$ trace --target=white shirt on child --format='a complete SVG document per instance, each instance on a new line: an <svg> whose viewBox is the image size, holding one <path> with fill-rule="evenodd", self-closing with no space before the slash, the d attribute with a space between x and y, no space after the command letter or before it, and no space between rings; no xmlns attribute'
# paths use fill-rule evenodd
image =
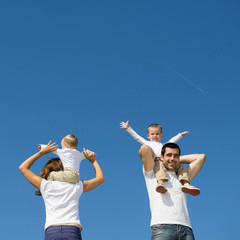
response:
<svg viewBox="0 0 240 240"><path fill-rule="evenodd" d="M144 139L144 138L140 136L130 127L127 130L127 131L134 139L140 143L148 146L151 147L154 152L156 157L161 157L161 152L163 145L161 142L148 141ZM169 140L168 142L172 142L175 143L179 141L183 136L179 133L179 134Z"/></svg>
<svg viewBox="0 0 240 240"><path fill-rule="evenodd" d="M65 148L63 149L57 149L56 151L52 152L57 155L61 160L63 164L64 169L67 168L71 168L78 172L79 172L80 168L80 164L83 159L85 159L85 157L83 153L78 151L79 150L69 148ZM48 145L45 145L41 144L41 148L44 148Z"/></svg>

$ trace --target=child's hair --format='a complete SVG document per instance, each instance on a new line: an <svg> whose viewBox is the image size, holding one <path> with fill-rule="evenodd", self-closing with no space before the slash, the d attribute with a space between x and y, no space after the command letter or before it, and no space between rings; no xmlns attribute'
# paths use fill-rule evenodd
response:
<svg viewBox="0 0 240 240"><path fill-rule="evenodd" d="M177 149L179 150L179 157L181 153L181 151L179 147L176 143L174 143L168 142L170 143L166 143L162 148L161 153L161 155L165 156L164 155L166 151L166 148Z"/></svg>
<svg viewBox="0 0 240 240"><path fill-rule="evenodd" d="M73 148L77 148L78 142L78 140L76 136L71 134L67 134L69 135L66 135L63 139L64 142L69 145L69 147Z"/></svg>
<svg viewBox="0 0 240 240"><path fill-rule="evenodd" d="M47 180L48 176L49 176L50 172L55 171L63 171L64 168L63 167L62 161L58 158L53 158L51 159L47 162L42 170L41 169L40 176L43 178Z"/></svg>
<svg viewBox="0 0 240 240"><path fill-rule="evenodd" d="M162 134L162 127L158 124L155 123L148 126L148 132L146 133L149 133L149 128L159 128Z"/></svg>

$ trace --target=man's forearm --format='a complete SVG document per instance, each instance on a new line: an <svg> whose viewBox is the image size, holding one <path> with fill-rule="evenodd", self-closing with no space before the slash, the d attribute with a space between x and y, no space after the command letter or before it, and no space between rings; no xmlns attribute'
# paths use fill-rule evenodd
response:
<svg viewBox="0 0 240 240"><path fill-rule="evenodd" d="M180 161L178 162L182 163L186 163L189 164L195 161L200 157L198 156L202 154L188 154L190 155L186 155L180 156Z"/></svg>

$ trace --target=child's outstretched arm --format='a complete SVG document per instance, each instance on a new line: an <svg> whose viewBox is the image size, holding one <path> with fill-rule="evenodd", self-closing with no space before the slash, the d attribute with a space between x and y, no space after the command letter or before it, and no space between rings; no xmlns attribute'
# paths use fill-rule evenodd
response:
<svg viewBox="0 0 240 240"><path fill-rule="evenodd" d="M129 125L129 120L126 122L121 122L120 125L121 128L126 129L127 132L137 141L142 144L146 144L149 142L143 138L136 133Z"/></svg>
<svg viewBox="0 0 240 240"><path fill-rule="evenodd" d="M123 122L123 120L120 124L120 128L126 129L126 130L130 127L129 124L129 119L127 122Z"/></svg>
<svg viewBox="0 0 240 240"><path fill-rule="evenodd" d="M189 134L189 131L185 131L179 134L183 135L181 136L183 137L187 134Z"/></svg>
<svg viewBox="0 0 240 240"><path fill-rule="evenodd" d="M169 142L176 143L177 142L183 137L187 134L189 133L189 131L185 131L181 133L180 133L174 137L169 140Z"/></svg>

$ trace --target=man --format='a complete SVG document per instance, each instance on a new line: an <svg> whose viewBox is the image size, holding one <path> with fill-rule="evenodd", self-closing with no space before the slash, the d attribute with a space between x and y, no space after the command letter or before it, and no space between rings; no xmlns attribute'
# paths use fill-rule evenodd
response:
<svg viewBox="0 0 240 240"><path fill-rule="evenodd" d="M143 163L143 172L145 179L149 197L150 203L151 216L152 240L194 240L194 237L188 213L186 198L186 194L181 191L182 184L179 182L178 177L175 172L180 163L185 163L189 164L188 167L189 181L191 181L197 174L203 165L205 160L205 154L193 154L180 157L180 149L176 143L168 143L163 146L162 150L161 159L167 170L168 180L165 184L167 191L165 194L160 194L155 191L157 181L153 170L154 166L154 161L155 155L151 148L145 145L140 148L139 153Z"/></svg>

